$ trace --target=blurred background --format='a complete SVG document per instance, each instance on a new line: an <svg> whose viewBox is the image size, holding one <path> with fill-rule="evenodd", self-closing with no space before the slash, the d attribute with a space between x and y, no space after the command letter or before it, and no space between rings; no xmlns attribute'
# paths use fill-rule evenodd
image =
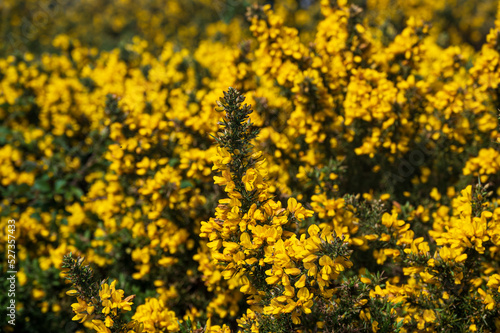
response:
<svg viewBox="0 0 500 333"><path fill-rule="evenodd" d="M63 34L76 39L86 46L92 46L102 50L109 50L130 41L134 35L146 40L150 51L160 50L165 41L177 41L185 47L193 47L202 39L209 37L222 39L222 35L211 35L217 26L228 24L246 25L244 18L246 7L254 3L269 3L284 17L287 25L296 27L303 32L314 30L315 24L320 17L318 0L289 0L267 1L227 0L191 0L187 1L165 0L29 0L25 1L11 0L1 0L0 5L0 55L5 55L28 51L36 54L49 51L54 37ZM444 47L454 44L466 43L478 50L493 25L497 2L492 0L356 0L351 2L366 10L371 24L382 27L386 36L394 36L402 30L407 19L412 16L432 22L438 43ZM308 33L303 33L301 38L307 38ZM225 37L238 39L240 36Z"/></svg>

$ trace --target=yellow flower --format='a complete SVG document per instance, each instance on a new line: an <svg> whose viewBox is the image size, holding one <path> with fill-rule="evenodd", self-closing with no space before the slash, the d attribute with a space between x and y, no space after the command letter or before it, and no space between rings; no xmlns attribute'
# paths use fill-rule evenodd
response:
<svg viewBox="0 0 500 333"><path fill-rule="evenodd" d="M313 306L313 302L312 299L314 295L310 293L308 289L304 287L305 288L301 288L297 294L298 299L297 303L297 307L301 307L304 313L308 314L311 313L311 307Z"/></svg>
<svg viewBox="0 0 500 333"><path fill-rule="evenodd" d="M92 322L94 326L94 330L99 333L111 333L111 331L103 321L99 320L92 320Z"/></svg>
<svg viewBox="0 0 500 333"><path fill-rule="evenodd" d="M300 278L296 281L295 285L294 283L295 288L300 289L304 287L305 287L306 283L307 276L306 274L302 274Z"/></svg>
<svg viewBox="0 0 500 333"><path fill-rule="evenodd" d="M134 303L130 301L136 296L134 295L130 296L123 300L124 290L116 290L115 288L117 280L114 280L110 285L103 283L99 292L99 294L103 308L102 313L107 315L111 313L111 310L116 315L118 310L130 311L131 309L130 305Z"/></svg>
<svg viewBox="0 0 500 333"><path fill-rule="evenodd" d="M429 309L425 309L423 313L423 319L427 322L433 322L437 319L436 318L434 311Z"/></svg>
<svg viewBox="0 0 500 333"><path fill-rule="evenodd" d="M133 315L132 319L144 325L144 332L154 332L167 329L167 331L175 332L179 330L179 322L174 312L165 307L164 302L155 298L148 298L144 304L138 306L136 313Z"/></svg>
<svg viewBox="0 0 500 333"><path fill-rule="evenodd" d="M247 170L245 174L242 178L242 182L243 182L247 191L253 191L255 187L254 184L256 182L258 175L256 170L252 168L251 168Z"/></svg>
<svg viewBox="0 0 500 333"><path fill-rule="evenodd" d="M480 288L478 288L478 293L482 296L483 300L483 304L485 304L487 310L493 310L495 306L496 303L491 294L487 293L483 290Z"/></svg>
<svg viewBox="0 0 500 333"><path fill-rule="evenodd" d="M76 290L72 289L73 290L68 290L66 293L67 295L72 296L76 296L80 293Z"/></svg>
<svg viewBox="0 0 500 333"><path fill-rule="evenodd" d="M90 320L95 316L92 314L95 306L90 305L91 303L87 304L82 298L78 297L77 299L78 303L74 303L71 305L73 312L77 314L71 319L75 321L80 320L81 324L85 321Z"/></svg>
<svg viewBox="0 0 500 333"><path fill-rule="evenodd" d="M287 203L288 207L288 211L294 215L297 219L304 219L304 218L312 216L313 212L310 210L306 210L300 202L299 204L295 198L289 198Z"/></svg>
<svg viewBox="0 0 500 333"><path fill-rule="evenodd" d="M111 301L109 300L111 296L111 292L112 292L108 284L106 283L105 283L101 285L101 290L100 288L99 294L102 304L104 307L102 311L102 313L106 314L106 315L110 313L112 305Z"/></svg>
<svg viewBox="0 0 500 333"><path fill-rule="evenodd" d="M214 165L212 168L212 170L224 169L226 166L231 160L232 159L230 153L225 148L217 147L217 153L213 159Z"/></svg>

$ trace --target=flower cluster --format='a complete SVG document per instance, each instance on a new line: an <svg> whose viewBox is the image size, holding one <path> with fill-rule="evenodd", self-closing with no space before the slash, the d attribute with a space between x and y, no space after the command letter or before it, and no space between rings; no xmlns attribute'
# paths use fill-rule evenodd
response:
<svg viewBox="0 0 500 333"><path fill-rule="evenodd" d="M306 234L297 235L297 231L305 226L305 220L312 216L313 212L304 208L295 198L288 198L286 208L282 208L281 203L273 200L268 191L266 163L260 152L253 152L251 142L258 135L251 122L247 122L248 116L252 111L248 105L241 106L244 98L236 89L230 88L220 101L218 110L226 112L221 123L222 127L216 140L219 145L219 152L214 159L214 169L221 170L223 177L214 176L214 183L224 185L229 198L220 199L215 216L207 222L202 222L200 236L209 239L207 245L216 264L221 264L221 276L228 280L238 278L235 282L241 291L246 294L250 310L281 321L290 321L296 325L301 324L301 314L310 314L312 307L319 297L330 298L333 292L330 287L344 270L352 266L343 241L339 239L328 225L320 229L317 225L311 225ZM255 328L260 325L247 318L239 326L250 325Z"/></svg>
<svg viewBox="0 0 500 333"><path fill-rule="evenodd" d="M500 9L494 0L400 1L294 0L260 1L245 9L245 1L171 0L106 1L4 1L0 3L2 14L0 56L0 243L5 245L8 220L16 219L17 309L20 318L15 329L23 332L64 331L76 324L84 332L313 332L439 332L460 331L495 332L500 329L499 260L500 245L499 64ZM93 268L85 267L67 252L86 258ZM66 285L61 267L68 269L73 287ZM1 331L12 332L12 327L2 323ZM7 257L6 246L0 246L0 255Z"/></svg>
<svg viewBox="0 0 500 333"><path fill-rule="evenodd" d="M73 258L71 253L64 257L62 268L68 269L67 275L67 279L71 281L74 289L67 291L66 294L77 298L77 303L72 304L71 307L75 315L72 319L87 324L93 328L96 332L104 333L119 332L133 332L140 333L142 329L128 330L132 327L129 323L125 324L122 318L123 313L131 310L132 301L135 295L124 298L124 290L116 290L116 279L109 284L102 281L99 286L96 282L92 269L88 266L83 266L84 258Z"/></svg>

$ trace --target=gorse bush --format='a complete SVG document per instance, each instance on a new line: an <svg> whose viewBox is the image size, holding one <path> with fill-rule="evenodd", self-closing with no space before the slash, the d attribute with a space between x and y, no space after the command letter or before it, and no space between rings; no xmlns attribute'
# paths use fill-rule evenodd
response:
<svg viewBox="0 0 500 333"><path fill-rule="evenodd" d="M36 30L45 37L30 40L32 52L14 52L4 45L0 66L1 249L7 259L8 220L16 220L16 325L2 324L5 332L239 332L500 332L500 159L498 134L500 6L488 0L474 8L470 1L416 2L412 7L405 1L353 3L341 0L316 2L276 1L274 6L237 2L169 1L168 8L160 1L111 4L51 2L52 16L60 5L67 9L67 17ZM6 1L0 8L11 12L0 31L13 39L32 3ZM455 18L472 5L470 26L456 23ZM92 24L81 13L97 11ZM191 7L212 9L190 15ZM2 305L10 303L7 293L1 294ZM9 271L6 258L0 264L3 271ZM175 12L180 21L168 19ZM171 29L182 24L178 34Z"/></svg>

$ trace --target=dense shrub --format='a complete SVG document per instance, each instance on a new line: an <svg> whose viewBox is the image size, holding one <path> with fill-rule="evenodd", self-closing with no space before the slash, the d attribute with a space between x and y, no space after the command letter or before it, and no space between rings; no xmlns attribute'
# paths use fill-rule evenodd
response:
<svg viewBox="0 0 500 333"><path fill-rule="evenodd" d="M500 332L500 210L498 130L500 6L490 0L474 7L475 1L409 2L275 1L274 6L239 2L183 1L109 1L70 2L2 2L2 35L6 37L0 61L1 256L0 268L7 272L9 220L16 220L16 332L172 332L296 332ZM26 17L32 24L40 7L57 20L39 22L33 38L24 31ZM455 21L472 5L468 26ZM1 305L11 302L7 293L0 294ZM9 333L15 327L6 323L1 329Z"/></svg>

